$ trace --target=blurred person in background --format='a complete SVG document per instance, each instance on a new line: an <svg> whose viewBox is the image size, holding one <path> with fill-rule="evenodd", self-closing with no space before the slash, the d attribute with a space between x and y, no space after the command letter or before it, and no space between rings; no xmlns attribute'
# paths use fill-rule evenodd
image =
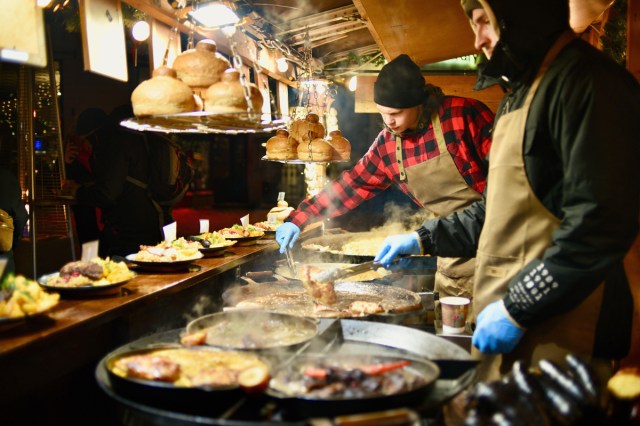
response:
<svg viewBox="0 0 640 426"><path fill-rule="evenodd" d="M75 132L65 146L64 155L66 178L87 186L94 181L93 173L94 151L98 149L99 144L106 138L104 131L108 116L102 109L91 107L82 111L78 117ZM99 210L94 206L83 204L73 204L71 207L73 212L76 231L80 245L88 241L98 240L100 236L99 221Z"/></svg>
<svg viewBox="0 0 640 426"><path fill-rule="evenodd" d="M104 228L100 237L99 253L101 257L125 256L139 251L139 245L154 245L164 240L162 230L158 222L158 212L144 189L132 183L130 177L145 182L149 174L150 163L144 134L126 129L119 124L121 120L134 116L130 105L124 105L113 110L99 133L105 137L94 153L92 167L94 180L89 185L71 180L65 181L60 194L72 196L78 204L101 209L101 218Z"/></svg>

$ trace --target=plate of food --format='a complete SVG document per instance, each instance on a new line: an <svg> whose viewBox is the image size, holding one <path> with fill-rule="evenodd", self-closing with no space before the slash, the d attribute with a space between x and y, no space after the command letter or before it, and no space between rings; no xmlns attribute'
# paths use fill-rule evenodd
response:
<svg viewBox="0 0 640 426"><path fill-rule="evenodd" d="M97 257L89 261L75 261L65 264L59 271L41 276L38 280L39 285L47 290L59 292L61 296L105 295L116 293L120 287L136 276L136 273L130 270L125 262L117 262L108 258L104 259Z"/></svg>
<svg viewBox="0 0 640 426"><path fill-rule="evenodd" d="M60 296L58 293L49 293L39 286L37 282L29 279L21 275L16 276L12 274L8 274L0 285L0 329L16 325L31 317L39 316L45 314L58 304Z"/></svg>
<svg viewBox="0 0 640 426"><path fill-rule="evenodd" d="M226 240L237 241L237 246L244 246L256 244L257 240L261 239L265 234L263 230L252 225L243 226L235 223L232 227L222 229L218 231Z"/></svg>
<svg viewBox="0 0 640 426"><path fill-rule="evenodd" d="M218 232L214 231L215 232L207 232L194 236L187 237L187 240L196 242L200 244L199 251L206 257L222 256L226 249L236 244L236 241L229 240L224 237Z"/></svg>
<svg viewBox="0 0 640 426"><path fill-rule="evenodd" d="M263 230L264 234L265 234L265 238L275 238L276 231L279 226L283 224L283 222L277 221L279 222L271 223L267 221L264 221L253 224L253 226L262 230Z"/></svg>
<svg viewBox="0 0 640 426"><path fill-rule="evenodd" d="M200 251L201 245L196 242L187 240L182 237L170 242L162 242L154 246L141 246L139 252L125 256L126 260L132 264L149 271L163 272L176 271L187 269L190 264L204 256Z"/></svg>

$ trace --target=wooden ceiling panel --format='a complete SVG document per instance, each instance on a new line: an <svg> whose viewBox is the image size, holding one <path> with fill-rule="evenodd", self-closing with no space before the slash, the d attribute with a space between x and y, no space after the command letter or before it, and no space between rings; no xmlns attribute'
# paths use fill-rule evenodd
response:
<svg viewBox="0 0 640 426"><path fill-rule="evenodd" d="M416 63L423 65L474 53L473 44L473 33L461 9L458 0L399 0L395 1L363 0L352 0L363 18L367 20L370 32L383 53L386 59L390 60L402 53L409 54Z"/></svg>

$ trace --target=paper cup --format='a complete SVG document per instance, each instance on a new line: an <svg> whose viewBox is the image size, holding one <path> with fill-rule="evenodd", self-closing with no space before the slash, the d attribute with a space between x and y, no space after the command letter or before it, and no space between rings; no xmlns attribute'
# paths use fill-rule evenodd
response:
<svg viewBox="0 0 640 426"><path fill-rule="evenodd" d="M444 334L461 334L465 332L465 327L470 303L470 299L463 297L444 297L439 300L441 306L442 316L442 328Z"/></svg>

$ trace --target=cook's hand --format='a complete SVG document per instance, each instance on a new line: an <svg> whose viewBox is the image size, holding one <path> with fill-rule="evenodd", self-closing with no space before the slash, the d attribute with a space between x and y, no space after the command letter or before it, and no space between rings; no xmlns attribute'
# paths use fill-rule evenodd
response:
<svg viewBox="0 0 640 426"><path fill-rule="evenodd" d="M378 263L388 269L396 257L402 254L421 254L421 249L417 233L411 233L405 234L394 235L386 238L382 247L374 259L374 263Z"/></svg>
<svg viewBox="0 0 640 426"><path fill-rule="evenodd" d="M287 247L292 248L300 233L300 228L294 224L290 222L286 222L279 226L276 231L276 241L280 247L280 253L284 253Z"/></svg>
<svg viewBox="0 0 640 426"><path fill-rule="evenodd" d="M514 349L526 331L511 319L501 299L488 305L481 311L477 318L475 331L472 337L472 344L478 348L481 352L486 354L509 353Z"/></svg>

